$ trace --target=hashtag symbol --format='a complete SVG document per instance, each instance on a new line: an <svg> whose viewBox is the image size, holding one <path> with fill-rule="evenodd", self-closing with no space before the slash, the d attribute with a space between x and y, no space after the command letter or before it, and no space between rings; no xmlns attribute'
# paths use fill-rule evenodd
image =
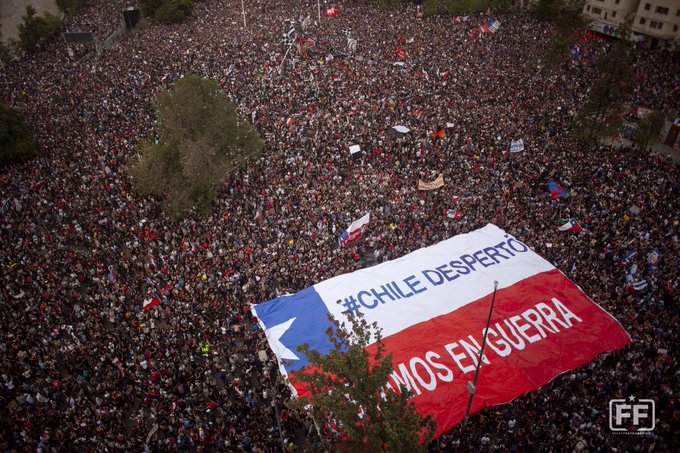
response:
<svg viewBox="0 0 680 453"><path fill-rule="evenodd" d="M343 306L347 309L345 313L346 313L350 316L354 317L356 313L359 313L360 306L356 299L355 300L354 296L350 296L349 298L345 298L344 301Z"/></svg>

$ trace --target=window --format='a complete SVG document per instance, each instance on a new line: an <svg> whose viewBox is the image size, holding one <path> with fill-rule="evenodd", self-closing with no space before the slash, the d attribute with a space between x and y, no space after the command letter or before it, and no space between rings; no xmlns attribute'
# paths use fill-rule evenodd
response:
<svg viewBox="0 0 680 453"><path fill-rule="evenodd" d="M650 28L655 29L661 30L663 26L663 23L655 21L650 21Z"/></svg>
<svg viewBox="0 0 680 453"><path fill-rule="evenodd" d="M601 14L602 10L599 8L595 8L594 6L591 11L592 13L597 15Z"/></svg>
<svg viewBox="0 0 680 453"><path fill-rule="evenodd" d="M655 12L658 14L663 15L667 15L669 11L669 8L667 7L660 7L660 6L656 8Z"/></svg>
<svg viewBox="0 0 680 453"><path fill-rule="evenodd" d="M674 25L673 27L673 31L676 32L678 31L678 25Z"/></svg>
<svg viewBox="0 0 680 453"><path fill-rule="evenodd" d="M651 5L650 3L646 3L644 9L648 11L649 9L650 11Z"/></svg>
<svg viewBox="0 0 680 453"><path fill-rule="evenodd" d="M620 0L615 0L615 4L617 4L617 6L620 2Z"/></svg>
<svg viewBox="0 0 680 453"><path fill-rule="evenodd" d="M639 21L640 25L644 25L646 23L646 19L643 17L641 17Z"/></svg>
<svg viewBox="0 0 680 453"><path fill-rule="evenodd" d="M615 10L613 13L612 11L612 18L615 18L617 13Z"/></svg>
<svg viewBox="0 0 680 453"><path fill-rule="evenodd" d="M591 8L590 5L587 5L587 11L590 11Z"/></svg>

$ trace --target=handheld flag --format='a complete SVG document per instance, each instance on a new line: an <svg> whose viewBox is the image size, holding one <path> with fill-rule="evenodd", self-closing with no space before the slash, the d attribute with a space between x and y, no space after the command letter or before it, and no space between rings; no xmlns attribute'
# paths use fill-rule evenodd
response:
<svg viewBox="0 0 680 453"><path fill-rule="evenodd" d="M559 198L568 198L569 194L566 189L561 186L554 181L550 181L546 184L548 184L548 188L551 194L552 199L555 200Z"/></svg>
<svg viewBox="0 0 680 453"><path fill-rule="evenodd" d="M433 140L435 140L439 138L444 138L445 136L445 131L444 129L440 129L440 130L434 133L432 137Z"/></svg>
<svg viewBox="0 0 680 453"><path fill-rule="evenodd" d="M633 249L621 257L621 263L625 265L626 264L633 258L638 254L638 253L637 249Z"/></svg>
<svg viewBox="0 0 680 453"><path fill-rule="evenodd" d="M462 218L462 214L459 210L458 212L458 208L454 208L456 209L448 209L447 212L447 217L456 220Z"/></svg>
<svg viewBox="0 0 680 453"><path fill-rule="evenodd" d="M154 293L152 298L150 299L144 300L143 305L143 311L147 311L156 306L160 304L161 302L160 298Z"/></svg>
<svg viewBox="0 0 680 453"><path fill-rule="evenodd" d="M494 33L498 30L500 26L500 22L496 19L492 19L492 20L481 26L480 25L480 30L483 32L490 33Z"/></svg>
<svg viewBox="0 0 680 453"><path fill-rule="evenodd" d="M633 290L638 291L645 289L648 285L647 281L639 277L637 264L633 264L626 274L626 280L629 285Z"/></svg>
<svg viewBox="0 0 680 453"><path fill-rule="evenodd" d="M350 145L349 148L349 152L351 157L353 158L359 156L361 156L362 153L360 145Z"/></svg>
<svg viewBox="0 0 680 453"><path fill-rule="evenodd" d="M410 132L409 128L402 125L392 127L389 131L389 133L397 138L402 138L402 137Z"/></svg>
<svg viewBox="0 0 680 453"><path fill-rule="evenodd" d="M511 153L515 153L520 152L524 150L524 144L523 139L520 139L516 141L511 141L510 150Z"/></svg>
<svg viewBox="0 0 680 453"><path fill-rule="evenodd" d="M353 242L359 238L365 226L369 223L370 219L370 213L367 214L351 223L347 229L340 235L338 239L339 245L341 247L352 242Z"/></svg>
<svg viewBox="0 0 680 453"><path fill-rule="evenodd" d="M559 231L568 232L577 232L582 231L583 228L580 225L576 220L572 219L567 222L558 228Z"/></svg>

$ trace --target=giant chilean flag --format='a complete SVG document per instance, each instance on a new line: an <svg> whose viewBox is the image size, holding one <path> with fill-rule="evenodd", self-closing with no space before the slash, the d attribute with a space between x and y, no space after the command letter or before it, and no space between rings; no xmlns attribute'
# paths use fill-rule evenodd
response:
<svg viewBox="0 0 680 453"><path fill-rule="evenodd" d="M333 348L324 331L330 327L329 313L342 322L360 311L369 323L375 322L381 327L386 350L393 355L393 371L386 389L398 390L402 384L411 390L415 404L422 415L432 415L438 423L438 436L464 419L468 398L466 384L473 379L492 298L494 281L498 281L498 289L472 410L476 412L490 406L506 403L549 382L557 376L591 361L600 353L622 348L630 342L629 336L615 319L592 301L557 269L519 240L490 224L478 230L457 236L391 261L326 280L297 293L254 306L253 313L258 319L279 362L281 372L288 377L294 392L303 397L308 392L294 376L308 365L307 358L296 349L303 344L325 354ZM375 352L374 344L368 347L369 352Z"/></svg>

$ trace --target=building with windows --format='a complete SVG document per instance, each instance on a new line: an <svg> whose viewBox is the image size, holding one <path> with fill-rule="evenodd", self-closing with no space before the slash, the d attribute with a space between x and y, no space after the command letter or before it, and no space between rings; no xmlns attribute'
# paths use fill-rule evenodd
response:
<svg viewBox="0 0 680 453"><path fill-rule="evenodd" d="M590 27L593 31L621 38L622 28L625 23L631 31L629 39L642 42L651 47L671 48L680 49L680 0L587 0L583 10L584 16L592 21Z"/></svg>

